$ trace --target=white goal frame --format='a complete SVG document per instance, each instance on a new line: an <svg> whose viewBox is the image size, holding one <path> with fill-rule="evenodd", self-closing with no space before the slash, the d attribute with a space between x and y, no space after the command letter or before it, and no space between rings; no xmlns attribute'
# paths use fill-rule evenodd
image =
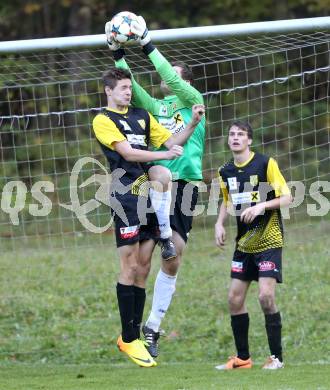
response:
<svg viewBox="0 0 330 390"><path fill-rule="evenodd" d="M178 40L216 38L252 35L296 32L330 30L330 16L325 17L309 18L249 23L245 23L221 25L158 30L150 31L152 40L156 42L169 42ZM11 41L0 42L0 53L8 53L27 52L35 50L41 50L83 48L101 47L106 44L106 39L105 34L98 34L96 35L76 36L52 38Z"/></svg>
<svg viewBox="0 0 330 390"><path fill-rule="evenodd" d="M272 50L275 42L271 36L277 35L276 39L281 43L282 37L284 41L286 36L290 37L290 33L296 39L296 35L300 35L304 32L317 33L314 35L324 35L329 36L330 28L330 16L325 17L274 21L265 22L247 23L198 27L164 30L157 30L151 31L152 40L156 42L164 43L163 47L170 46L165 44L176 42L186 45L186 41L205 41L209 38L210 42L216 39L221 43L232 40L236 44L239 40L235 38L239 37L242 41L251 39L253 43L259 39L261 40L265 37L267 46ZM238 95L238 102L230 103L224 105L224 111L219 113L212 125L208 122L207 131L211 132L212 126L217 123L225 128L228 123L228 118L234 118L236 114L224 116L222 112L228 111L228 107L234 107L234 112L239 102L245 101L244 92L250 88L262 88L273 83L279 88L287 82L295 82L295 80L301 80L302 84L310 77L315 77L317 71L322 77L320 82L324 82L324 75L329 73L330 66L329 59L324 67L324 64L317 67L312 65L306 69L299 69L294 71L293 73L275 74L276 61L273 55L269 64L267 61L265 66L273 66L274 70L274 75L265 79L261 77L261 72L258 76L253 58L248 65L247 61L243 66L247 79L237 86L233 80L227 84L222 84L222 79L225 79L230 74L231 70L224 67L224 75L221 80L218 76L219 83L216 83L216 88L208 90L206 86L207 91L202 94L208 98L208 112L212 113L225 101L220 97L225 94L229 95L238 91L242 94L240 98ZM105 34L94 35L67 37L13 41L0 42L0 55L6 56L10 57L14 64L16 60L16 56L27 53L27 63L30 55L32 60L38 55L42 56L49 51L53 52L47 59L46 64L51 68L53 65L53 54L57 51L65 51L65 57L72 50L83 48L90 49L95 49L95 52L101 53L103 50L108 52ZM62 131L62 127L65 128L63 119L65 115L72 115L78 113L86 116L98 112L101 106L99 102L91 107L77 106L71 107L71 106L58 110L57 105L54 110L50 108L45 111L27 112L21 111L17 112L1 113L0 118L1 124L6 124L11 129L16 123L18 127L23 126L24 131L33 120L37 121L41 118L43 120L47 117L51 117L52 123L57 121L57 126L56 131ZM208 177L205 184L209 185L211 176L214 178L215 169L223 162L219 158L219 153L210 148L208 155L209 165L206 170ZM208 200L207 214L205 218L216 215L218 204L219 194L211 191ZM30 237L25 229L24 220L21 224L17 216L15 220L15 225L19 225L19 227L22 231L22 235L16 237L12 232L12 225L10 228L9 236L14 237L12 241L19 241L19 237ZM218 62L218 58L226 58L224 62L227 63L226 51L221 52L221 45L217 43L211 47L211 53ZM69 213L74 211L60 203L53 203L59 208L64 207L68 213L68 218L63 218L72 221L73 231L76 232L75 218L69 216ZM213 78L205 70L200 69L198 82L207 84L207 78ZM316 168L314 176L312 176L316 184L326 178L324 173ZM95 89L97 94L97 85L101 72L96 75L94 71L93 75L88 75L88 81L92 80L95 84ZM208 61L207 65L212 64L212 59L204 51L200 51L200 55L203 61ZM275 157L280 159L287 158L291 161L289 156L285 155L286 151L280 152L276 146L276 152ZM266 144L270 144L274 139L279 146L282 139L277 139L278 132L274 128L274 136L271 141L266 139ZM201 193L202 203L208 196L209 188L205 185L204 190L201 189L200 192L205 192L205 197ZM318 134L315 133L315 145L319 146L327 147L328 138L320 145L317 141ZM312 197L314 193L318 194L318 188L311 187L308 182L310 191L308 195ZM294 181L297 175L293 173L285 171L284 174L288 174L288 179ZM39 72L35 79L38 84L42 85L44 82ZM143 62L137 64L143 69L143 76L146 77L146 68ZM328 37L325 50L326 56L328 55L330 45ZM255 129L263 128L267 128L267 123L263 124L259 123ZM295 192L295 197L303 202L305 198L305 192L299 198ZM255 80L251 75L252 73L256 74L261 80ZM192 51L188 52L194 59L197 52ZM59 229L62 229L62 217L57 219L60 224ZM262 139L257 146L264 145L264 139L262 135ZM301 129L300 137L302 141L305 134ZM217 66L217 76L221 73L219 64ZM211 136L209 139L210 143L216 144ZM32 216L37 217L28 210L28 217ZM87 118L86 123L91 123L91 117ZM315 156L321 155L316 148ZM9 175L4 175L4 179L13 177ZM9 64L8 71L12 71L11 63ZM323 159L323 161L328 161L328 154ZM148 81L150 86L152 85L152 77ZM26 192L28 190L23 182L24 188L22 189ZM83 81L78 78L75 82L79 83ZM305 172L303 174L304 183L306 181ZM283 107L275 107L275 108L281 111ZM14 186L16 181L9 180ZM249 53L249 46L244 53ZM182 53L184 58L187 58L186 53ZM17 88L24 88L23 83ZM9 209L10 204L5 202ZM204 215L201 220L204 224ZM77 238L80 233L80 231L77 231ZM223 140L220 147L224 146ZM14 79L9 82L17 82ZM327 116L330 110L327 108ZM68 160L68 154L64 157ZM287 213L287 219L289 219L289 213ZM51 224L51 222L47 219L47 223ZM248 107L248 117L250 111ZM293 138L292 134L288 138ZM99 214L95 215L98 219ZM324 193L328 191L323 189ZM98 231L99 234L104 231ZM1 242L1 233L0 235L0 244ZM323 42L320 38L318 41ZM302 44L305 45L304 39ZM236 60L235 56L232 61ZM48 130L53 126L49 126ZM35 130L39 130L39 126ZM318 82L315 78L315 83ZM275 96L275 93L270 96ZM225 153L220 157L225 156ZM27 163L29 164L28 156ZM42 156L39 160L42 161ZM320 176L319 172L323 173ZM79 154L79 147L77 149ZM324 131L323 127L321 130ZM302 150L304 150L302 145ZM82 155L81 157L86 157ZM293 206L298 206L298 204ZM322 217L323 215L318 215ZM62 122L63 126L61 127ZM1 219L0 226L1 228Z"/></svg>

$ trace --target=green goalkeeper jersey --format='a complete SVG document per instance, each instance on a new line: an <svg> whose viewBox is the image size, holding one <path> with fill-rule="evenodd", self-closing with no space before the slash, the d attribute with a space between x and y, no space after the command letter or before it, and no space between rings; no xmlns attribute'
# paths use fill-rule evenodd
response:
<svg viewBox="0 0 330 390"><path fill-rule="evenodd" d="M160 123L174 134L182 131L191 120L192 116L192 106L195 104L203 104L203 98L200 92L179 76L175 71L171 65L156 48L148 55L160 76L172 91L173 95L167 96L163 99L158 99L151 97L132 77L132 86L133 90L132 105L143 108L150 112ZM184 146L184 152L182 156L174 160L165 160L157 161L157 163L166 167L171 171L173 180L180 180L190 181L202 179L202 158L204 150L205 126L205 118L203 118L194 131ZM116 61L116 67L130 69L124 58Z"/></svg>

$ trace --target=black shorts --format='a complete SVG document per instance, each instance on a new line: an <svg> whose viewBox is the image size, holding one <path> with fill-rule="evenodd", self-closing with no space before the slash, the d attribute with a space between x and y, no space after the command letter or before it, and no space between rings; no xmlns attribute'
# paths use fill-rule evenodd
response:
<svg viewBox="0 0 330 390"><path fill-rule="evenodd" d="M170 220L170 224L172 229L178 233L182 237L185 242L187 242L190 231L192 227L193 216L192 214L195 209L196 204L198 199L198 187L191 183L182 180L178 180L173 182L172 189L172 202Z"/></svg>
<svg viewBox="0 0 330 390"><path fill-rule="evenodd" d="M157 242L159 238L159 232L158 221L155 212L145 212L145 210L140 210L140 216L138 210L138 200L140 197L149 209L151 208L150 198L144 198L134 195L130 192L123 194L116 194L112 196L112 213L114 217L116 240L117 247L134 244L134 243L149 239L152 239ZM115 198L115 203L113 202Z"/></svg>
<svg viewBox="0 0 330 390"><path fill-rule="evenodd" d="M258 280L261 277L271 277L276 279L278 283L282 283L282 248L273 248L257 253L245 253L238 250L235 250L233 257L231 268L231 277L234 278L246 281Z"/></svg>

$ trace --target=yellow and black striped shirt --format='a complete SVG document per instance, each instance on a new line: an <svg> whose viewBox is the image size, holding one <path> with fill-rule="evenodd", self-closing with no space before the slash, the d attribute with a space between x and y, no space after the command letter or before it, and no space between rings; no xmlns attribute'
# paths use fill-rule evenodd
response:
<svg viewBox="0 0 330 390"><path fill-rule="evenodd" d="M266 210L263 215L257 216L253 222L248 225L240 220L240 216L243 210L258 203L270 200L283 195L290 194L290 191L278 167L277 163L274 159L261 154L252 152L250 158L244 164L238 165L232 160L228 162L219 168L220 184L222 190L224 203L229 207L232 207L235 213L237 224L237 234L236 241L238 250L248 253L257 253L272 248L283 247L283 229L280 209L270 210Z"/></svg>
<svg viewBox="0 0 330 390"><path fill-rule="evenodd" d="M93 130L110 165L111 173L119 168L123 169L125 173L119 179L122 184L131 186L132 191L135 195L139 194L138 188L148 179L147 174L148 164L130 161L126 161L114 148L115 143L127 140L134 149L147 150L150 145L158 148L171 137L171 133L157 122L149 112L143 109L130 107L122 112L108 109L104 109L93 119Z"/></svg>

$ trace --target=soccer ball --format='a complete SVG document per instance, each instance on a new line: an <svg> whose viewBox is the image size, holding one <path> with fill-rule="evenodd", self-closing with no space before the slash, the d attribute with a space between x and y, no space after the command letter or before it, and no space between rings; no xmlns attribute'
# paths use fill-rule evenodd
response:
<svg viewBox="0 0 330 390"><path fill-rule="evenodd" d="M136 40L136 36L131 30L131 25L132 21L137 19L137 17L134 13L126 11L122 11L114 16L111 21L111 33L114 40L118 43L123 44L132 41Z"/></svg>

